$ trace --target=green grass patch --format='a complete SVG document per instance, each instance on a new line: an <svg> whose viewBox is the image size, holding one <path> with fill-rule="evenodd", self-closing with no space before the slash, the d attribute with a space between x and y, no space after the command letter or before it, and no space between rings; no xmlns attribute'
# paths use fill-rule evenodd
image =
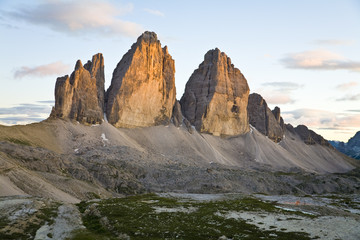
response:
<svg viewBox="0 0 360 240"><path fill-rule="evenodd" d="M7 138L7 141L11 142L15 144L27 146L32 146L30 142L25 140L13 138Z"/></svg>
<svg viewBox="0 0 360 240"><path fill-rule="evenodd" d="M103 200L99 202L82 202L78 204L79 209L83 214L83 222L88 230L79 232L74 235L74 239L93 239L92 236L98 236L95 239L112 239L115 236L121 235L128 236L132 239L217 239L222 236L233 239L310 239L307 233L292 232L286 233L273 229L265 231L241 219L228 218L224 217L229 211L258 211L266 214L266 212L281 212L275 208L273 203L261 201L257 199L249 197L214 201L199 202L195 201L161 197L154 194L141 195Z"/></svg>

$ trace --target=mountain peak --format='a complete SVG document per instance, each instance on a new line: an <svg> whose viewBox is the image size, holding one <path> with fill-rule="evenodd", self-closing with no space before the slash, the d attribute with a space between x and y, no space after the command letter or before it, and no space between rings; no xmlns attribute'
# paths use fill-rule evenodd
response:
<svg viewBox="0 0 360 240"><path fill-rule="evenodd" d="M157 37L157 34L154 32L149 31L145 31L143 34L138 37L137 42L138 43L142 42L142 41L150 43L158 42L159 41Z"/></svg>
<svg viewBox="0 0 360 240"><path fill-rule="evenodd" d="M184 115L198 131L210 133L214 135L230 135L228 136L243 134L249 131L249 126L247 114L247 108L249 89L246 79L241 73L239 69L235 68L228 56L217 48L207 52L204 57L204 61L199 66L193 73L187 83L184 94L180 101Z"/></svg>
<svg viewBox="0 0 360 240"><path fill-rule="evenodd" d="M171 117L176 95L175 82L175 63L168 51L167 47L161 48L161 44L154 32L144 32L132 46L130 50L124 55L114 71L110 87L107 92L107 109L106 109L108 121L116 127L142 127L158 125L170 122Z"/></svg>
<svg viewBox="0 0 360 240"><path fill-rule="evenodd" d="M75 120L82 123L93 124L102 122L103 114L104 79L104 68L102 54L93 55L92 61L88 61L83 67L81 60L77 61L74 70L70 76L59 77L56 82L55 91L55 106L52 111L50 117ZM98 64L98 62L102 62L102 64Z"/></svg>

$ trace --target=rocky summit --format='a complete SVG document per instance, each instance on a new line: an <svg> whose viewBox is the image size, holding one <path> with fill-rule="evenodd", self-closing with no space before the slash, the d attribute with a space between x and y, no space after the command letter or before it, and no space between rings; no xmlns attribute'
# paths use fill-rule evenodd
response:
<svg viewBox="0 0 360 240"><path fill-rule="evenodd" d="M197 130L201 132L210 133L217 136L221 135L230 136L248 133L249 128L247 109L249 90L247 81L239 69L235 68L230 59L227 55L216 48L207 52L203 61L193 73L187 83L184 94L180 101L182 109L184 115Z"/></svg>
<svg viewBox="0 0 360 240"><path fill-rule="evenodd" d="M93 56L92 61L88 61L88 63L83 66L80 60L77 61L75 69L69 77L68 75L57 78L55 89L55 106L52 110L51 117L56 118L69 119L78 121L82 123L86 123L90 124L101 123L103 118L104 78L104 62L102 54L99 53Z"/></svg>
<svg viewBox="0 0 360 240"><path fill-rule="evenodd" d="M136 43L132 45L131 49L124 55L114 71L110 87L107 92L107 106L106 110L108 121L116 127L125 127L127 128L152 126L169 123L171 117L176 95L175 82L175 66L174 61L168 51L167 47L161 48L161 44L154 32L145 32L138 38Z"/></svg>
<svg viewBox="0 0 360 240"><path fill-rule="evenodd" d="M254 93L249 95L248 107L247 107L249 115L249 120L250 124L254 127L260 132L275 142L278 142L282 140L284 133L283 129L284 127L284 123L280 115L280 108L276 107L273 111L270 110L266 102L261 95L257 94L258 93Z"/></svg>

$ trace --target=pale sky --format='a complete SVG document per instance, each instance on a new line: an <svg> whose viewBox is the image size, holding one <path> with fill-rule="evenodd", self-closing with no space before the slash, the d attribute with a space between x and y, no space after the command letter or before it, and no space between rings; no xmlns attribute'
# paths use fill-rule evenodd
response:
<svg viewBox="0 0 360 240"><path fill-rule="evenodd" d="M257 92L263 96L271 108L280 106L285 122L293 125L304 124L329 140L339 140L346 141L360 129L360 0L307 0L295 1L281 0L186 1L152 0L142 1L80 0L76 1L56 0L0 0L0 48L1 52L0 65L0 124L10 125L41 121L47 117L54 103L54 90L56 78L72 72L78 58L84 63L98 52L103 53L105 61L105 82L106 88L110 85L112 73L117 64L142 32L147 30L156 32L163 46L167 45L170 53L175 60L177 99L181 98L187 81L192 73L203 60L204 54L209 50L217 47L228 55L245 76L252 92Z"/></svg>

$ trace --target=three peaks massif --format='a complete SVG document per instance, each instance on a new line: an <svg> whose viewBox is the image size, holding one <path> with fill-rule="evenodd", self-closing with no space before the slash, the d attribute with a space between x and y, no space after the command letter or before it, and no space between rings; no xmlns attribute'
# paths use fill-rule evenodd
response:
<svg viewBox="0 0 360 240"><path fill-rule="evenodd" d="M278 107L271 111L262 97L256 93L249 95L249 87L247 81L239 69L235 68L229 57L218 49L208 51L205 55L204 60L194 72L186 85L185 92L180 101L176 101L175 74L175 64L166 46L162 48L156 34L152 32L145 32L137 40L115 68L109 89L105 93L104 84L104 60L102 54L97 54L83 66L79 59L72 74L57 78L55 92L55 104L50 117L55 118L70 119L86 124L101 124L106 117L108 122L116 127L124 128L145 127L169 124L172 120L176 127L184 122L191 132L191 124L200 132L208 133L218 136L234 136L244 134L250 131L250 124L273 141L278 142L282 140L285 128L298 134L308 144L318 144L330 146L326 140L304 126L299 126L295 129L290 125L285 125Z"/></svg>
<svg viewBox="0 0 360 240"><path fill-rule="evenodd" d="M295 127L285 124L278 106L271 110L264 99L257 93L249 94L249 86L244 76L231 62L230 58L217 48L206 53L203 61L190 77L181 100L176 100L175 75L175 63L166 46L162 48L156 34L152 32L144 32L123 57L114 70L110 87L105 92L104 61L102 54L97 54L84 65L78 60L71 75L57 78L55 90L55 104L49 118L42 122L24 126L0 127L0 164L9 170L0 173L7 178L0 178L1 184L7 184L9 192L43 196L70 202L91 198L95 194L101 197L153 191L210 192L310 193L343 192L360 192L360 181L350 175L334 174L355 171L359 163L336 150L324 138L302 125ZM35 182L43 188L34 187L31 182Z"/></svg>

